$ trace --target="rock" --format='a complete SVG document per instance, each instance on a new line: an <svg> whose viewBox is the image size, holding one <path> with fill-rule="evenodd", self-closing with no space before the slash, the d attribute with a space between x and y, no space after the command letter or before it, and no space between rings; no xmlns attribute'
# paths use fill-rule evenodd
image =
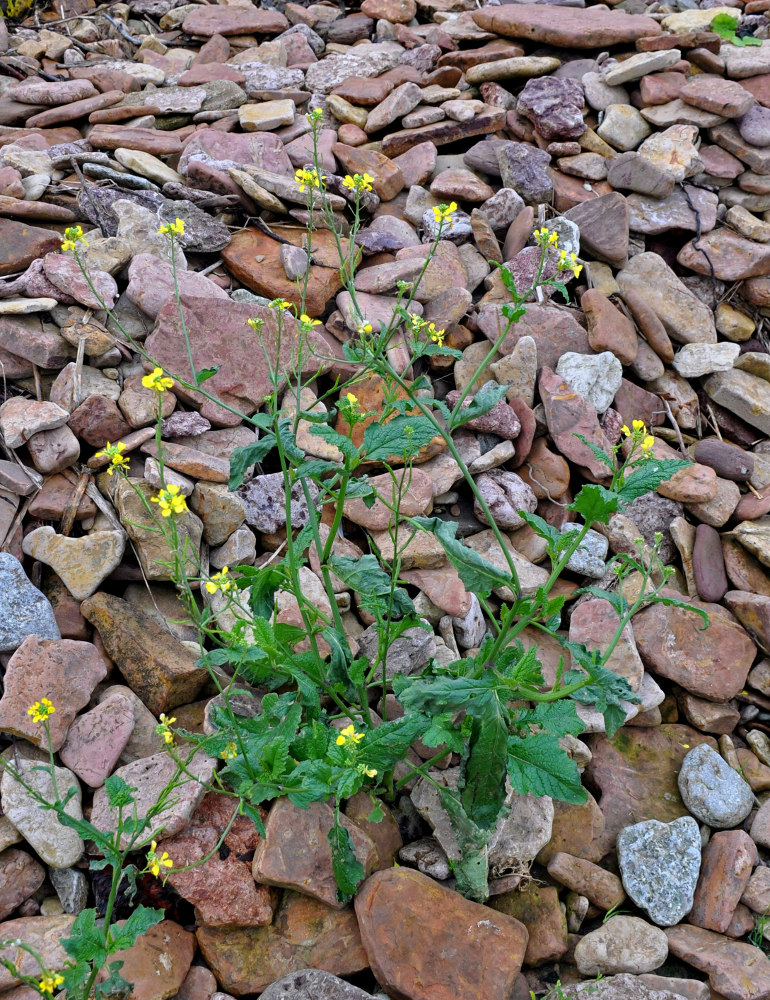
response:
<svg viewBox="0 0 770 1000"><path fill-rule="evenodd" d="M130 703L123 696L109 697L89 711L80 716L70 725L66 739L60 750L60 758L63 764L76 774L79 779L94 789L101 786L117 764L134 730L134 712Z"/></svg>
<svg viewBox="0 0 770 1000"><path fill-rule="evenodd" d="M716 343L716 337L713 316L707 306L685 287L661 257L652 253L643 253L635 256L618 275L618 283L623 293L629 290L637 290L645 296L648 303L671 337L682 343Z"/></svg>
<svg viewBox="0 0 770 1000"><path fill-rule="evenodd" d="M14 945L3 948L0 954L12 964L22 976L38 977L39 972L38 960L25 948L21 947L22 943L37 952L47 969L56 970L63 968L69 957L61 945L61 941L70 931L75 917L63 914L47 916L24 917L0 923L0 936L3 941L13 941ZM3 966L0 976L0 989L6 992L11 1000L16 1000L12 987L21 981ZM19 996L17 1000L29 1000L28 996Z"/></svg>
<svg viewBox="0 0 770 1000"><path fill-rule="evenodd" d="M689 915L689 922L708 929L725 933L729 928L737 906L746 887L753 868L757 863L758 855L756 846L748 834L741 830L734 830L714 834L703 852L702 868L695 895L693 908Z"/></svg>
<svg viewBox="0 0 770 1000"><path fill-rule="evenodd" d="M753 804L753 795L747 782L725 762L718 753L707 746L701 745L690 750L683 761L678 780L681 795L690 812L703 822L718 829L723 829L736 826L748 816Z"/></svg>
<svg viewBox="0 0 770 1000"><path fill-rule="evenodd" d="M115 951L115 959L122 963L121 974L132 986L131 995L138 1000L161 1000L177 994L191 966L195 948L195 936L171 920L163 920L138 937L131 948ZM97 979L106 979L107 975L104 969Z"/></svg>
<svg viewBox="0 0 770 1000"><path fill-rule="evenodd" d="M583 120L582 110L584 105L583 90L579 83L571 79L549 76L529 80L519 95L517 105L517 112L524 115L534 123L540 135L545 139L564 138L577 138L585 132L586 126Z"/></svg>
<svg viewBox="0 0 770 1000"><path fill-rule="evenodd" d="M584 936L577 944L575 951L575 962L582 975L593 976L598 974L635 973L652 972L666 961L668 954L668 941L664 932L637 917L617 915L607 920L601 927Z"/></svg>
<svg viewBox="0 0 770 1000"><path fill-rule="evenodd" d="M0 852L0 920L4 920L21 904L40 888L45 878L45 869L28 854L15 848L9 848Z"/></svg>
<svg viewBox="0 0 770 1000"><path fill-rule="evenodd" d="M419 1000L430 997L436 1000L459 996L508 995L521 968L528 938L526 927L512 917L483 908L440 886L426 876L403 867L376 873L367 880L356 898L355 908L368 961L378 981L386 990ZM456 933L460 926L466 929L454 939L467 949L467 956L451 963L442 960L437 952L446 934ZM402 933L407 926L409 935Z"/></svg>
<svg viewBox="0 0 770 1000"><path fill-rule="evenodd" d="M4 692L0 702L0 727L3 731L25 738L35 745L47 746L44 728L34 721L28 709L42 698L51 700L55 710L47 722L52 752L57 752L64 743L68 729L78 712L87 705L95 686L107 676L107 665L95 646L89 643L65 639L42 640L30 634L8 661L4 681Z"/></svg>
<svg viewBox="0 0 770 1000"><path fill-rule="evenodd" d="M524 924L529 934L524 960L527 965L535 966L559 959L567 951L567 922L560 906L557 890L552 886L539 887L532 884L522 891L518 890L502 894L493 898L490 905L492 909L505 913Z"/></svg>
<svg viewBox="0 0 770 1000"><path fill-rule="evenodd" d="M731 1000L759 1000L770 988L770 962L760 949L746 943L734 941L711 931L682 924L666 931L670 952L696 968L708 974L710 985L715 992Z"/></svg>
<svg viewBox="0 0 770 1000"><path fill-rule="evenodd" d="M556 367L556 372L581 396L600 414L604 413L609 407L622 383L622 363L610 349L594 356L569 352L562 355Z"/></svg>
<svg viewBox="0 0 770 1000"><path fill-rule="evenodd" d="M525 522L520 512L534 513L537 506L537 499L529 486L514 473L501 470L494 470L477 477L476 484L489 510L498 526L506 530L514 529L522 526ZM486 515L476 500L474 501L474 511L479 520L485 523L489 523Z"/></svg>
<svg viewBox="0 0 770 1000"><path fill-rule="evenodd" d="M633 901L647 912L654 923L664 927L679 923L691 910L701 864L701 838L697 823L688 815L667 823L652 819L626 827L618 835L617 845L618 857L624 887Z"/></svg>
<svg viewBox="0 0 770 1000"><path fill-rule="evenodd" d="M620 905L625 898L625 893L619 878L589 861L560 851L552 856L547 865L549 874L572 890L585 896L602 909L609 911Z"/></svg>
<svg viewBox="0 0 770 1000"><path fill-rule="evenodd" d="M332 868L331 848L328 844L328 834L334 823L334 813L331 807L321 802L312 803L308 808L299 809L286 798L280 798L272 805L265 827L266 836L257 846L253 863L253 877L257 882L296 890L311 896L336 909L342 909L346 904L339 901L337 885ZM376 850L372 841L362 830L342 815L340 821L352 838L354 853L368 875L375 869Z"/></svg>
<svg viewBox="0 0 770 1000"><path fill-rule="evenodd" d="M214 760L198 754L187 762L186 772L189 780L176 787L173 798L168 799L165 807L153 815L147 835L159 840L161 836L172 837L188 826L206 791L204 784L211 781L216 764ZM172 779L176 771L176 763L166 751L134 761L117 769L115 775L121 778L134 788L134 808L139 819L145 818L150 810L156 807L160 794ZM91 820L95 827L104 832L114 829L117 818L117 808L111 809L106 789L100 788L95 791ZM121 839L121 844L128 843L128 835L124 834Z"/></svg>
<svg viewBox="0 0 770 1000"><path fill-rule="evenodd" d="M261 992L277 979L296 973L312 964L315 969L341 976L354 974L368 967L369 961L363 949L357 922L352 909L335 910L312 898L289 891L284 894L271 925L243 928L200 926L197 931L198 943L204 958L215 974L220 985L238 995Z"/></svg>
<svg viewBox="0 0 770 1000"><path fill-rule="evenodd" d="M261 995L266 1000L371 1000L370 994L328 972L317 969L302 969L284 977L268 986ZM364 0L366 5L374 0Z"/></svg>
<svg viewBox="0 0 770 1000"><path fill-rule="evenodd" d="M650 974L635 976L625 973L610 977L602 978L594 982L578 984L565 990L564 995L567 1000L578 1000L588 989L594 989L598 1000L677 1000L681 997L686 997L690 1000L708 1000L707 987L696 980L673 979Z"/></svg>
<svg viewBox="0 0 770 1000"><path fill-rule="evenodd" d="M609 453L610 445L598 422L595 410L552 371L544 367L540 375L539 389L545 410L549 432L560 452L574 462L587 468L599 480L606 479L610 471L607 466L599 462L590 448L574 435L581 434L594 445Z"/></svg>
<svg viewBox="0 0 770 1000"><path fill-rule="evenodd" d="M195 666L198 655L149 618L136 607L110 594L100 592L82 603L81 612L96 628L109 655L132 688L155 715L194 700L208 677L206 668Z"/></svg>
<svg viewBox="0 0 770 1000"><path fill-rule="evenodd" d="M78 600L83 600L91 596L111 572L120 564L125 546L125 534L121 531L99 531L77 538L71 538L59 535L48 525L36 529L25 537L23 544L24 552L54 569L72 595Z"/></svg>
<svg viewBox="0 0 770 1000"><path fill-rule="evenodd" d="M50 602L28 579L18 559L9 552L0 552L0 652L12 652L20 646L28 636L35 636L41 639L60 639L60 632Z"/></svg>
<svg viewBox="0 0 770 1000"><path fill-rule="evenodd" d="M41 859L52 868L68 868L80 861L85 845L76 830L62 825L54 811L43 809L9 769L4 767L0 781L0 804L5 815ZM53 773L56 783L56 793L50 770L41 768L39 759L17 759L14 766L27 785L48 802L54 801L57 793L63 801L71 790L75 790L64 807L67 814L77 820L82 820L81 791L76 777L68 769L54 766Z"/></svg>
<svg viewBox="0 0 770 1000"><path fill-rule="evenodd" d="M551 12L539 6L526 6L498 9L482 9L473 13L473 19L480 27L506 37L528 39L564 48L601 48L622 42L633 42L638 38L660 34L660 28L652 19L636 15L620 17L610 11L604 10L562 8L555 22Z"/></svg>

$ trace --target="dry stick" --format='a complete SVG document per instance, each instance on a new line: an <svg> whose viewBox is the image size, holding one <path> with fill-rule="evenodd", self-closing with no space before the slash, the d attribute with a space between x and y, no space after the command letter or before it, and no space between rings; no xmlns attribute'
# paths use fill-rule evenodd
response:
<svg viewBox="0 0 770 1000"><path fill-rule="evenodd" d="M71 493L62 517L61 526L61 535L68 536L73 526L77 512L79 506L90 480L90 474L82 472L75 485L74 489Z"/></svg>
<svg viewBox="0 0 770 1000"><path fill-rule="evenodd" d="M660 398L666 410L668 416L676 433L679 443L680 453L685 460L689 461L690 457L686 450L680 429L675 420L668 401L664 395L661 395Z"/></svg>

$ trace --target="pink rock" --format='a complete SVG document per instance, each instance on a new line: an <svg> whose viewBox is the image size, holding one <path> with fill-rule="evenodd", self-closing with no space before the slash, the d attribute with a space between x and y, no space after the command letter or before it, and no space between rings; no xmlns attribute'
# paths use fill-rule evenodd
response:
<svg viewBox="0 0 770 1000"><path fill-rule="evenodd" d="M517 437L521 429L521 425L515 412L507 402L500 400L489 412L468 421L466 425L469 429L476 430L483 433L493 433L503 438L512 440ZM446 401L450 409L455 406L461 395L459 391L453 390L447 394ZM462 408L469 407L475 397L470 395L463 400Z"/></svg>
<svg viewBox="0 0 770 1000"><path fill-rule="evenodd" d="M216 80L229 80L241 85L245 82L245 76L233 67L223 63L211 62L197 65L184 72L178 81L178 86L194 86Z"/></svg>
<svg viewBox="0 0 770 1000"><path fill-rule="evenodd" d="M576 436L580 434L594 445L611 455L611 446L601 427L595 410L589 403L576 393L553 371L546 367L541 370L539 385L541 398L545 409L549 432L559 450L565 458L586 468L591 476L600 481L608 478L610 470L596 458L591 449Z"/></svg>
<svg viewBox="0 0 770 1000"><path fill-rule="evenodd" d="M183 176L187 174L190 163L201 162L224 172L231 167L250 164L272 172L293 176L294 168L279 137L271 132L248 133L227 133L210 128L198 130L186 144L179 161L178 170Z"/></svg>
<svg viewBox="0 0 770 1000"><path fill-rule="evenodd" d="M758 862L757 846L744 830L729 830L714 833L702 854L701 870L695 892L693 906L687 918L689 923L708 929L724 933L728 930L734 913L748 882L753 868Z"/></svg>
<svg viewBox="0 0 770 1000"><path fill-rule="evenodd" d="M188 871L170 874L169 881L181 896L196 906L201 921L209 926L254 926L271 923L273 914L273 892L265 886L255 883L249 861L242 859L247 855L251 857L261 840L252 820L238 815L223 842L225 850L220 850L207 861ZM197 863L215 847L238 805L231 797L209 792L196 810L187 828L177 836L163 842L163 847L174 860L175 868Z"/></svg>
<svg viewBox="0 0 770 1000"><path fill-rule="evenodd" d="M56 106L81 100L96 96L99 92L89 80L71 80L52 82L31 79L23 82L10 89L8 96L14 100L27 104L38 104Z"/></svg>
<svg viewBox="0 0 770 1000"><path fill-rule="evenodd" d="M35 636L29 636L8 661L5 676L5 689L0 704L0 730L22 737L37 745L46 745L44 728L27 713L30 706L46 697L53 703L55 710L48 720L51 743L54 753L62 747L69 728L78 712L87 704L96 685L107 676L106 662L92 643L65 639L55 640L42 640Z"/></svg>
<svg viewBox="0 0 770 1000"><path fill-rule="evenodd" d="M174 281L171 266L154 255L148 254L138 254L133 259L129 268L129 283L126 289L127 298L154 319L166 301L174 295ZM204 275L188 270L177 270L177 281L180 294L215 299L228 299L228 295L220 286Z"/></svg>
<svg viewBox="0 0 770 1000"><path fill-rule="evenodd" d="M131 703L119 693L109 697L88 712L78 717L70 727L66 740L60 751L60 758L63 764L75 773L80 779L93 788L100 787L112 772L134 729L134 712Z"/></svg>
<svg viewBox="0 0 770 1000"><path fill-rule="evenodd" d="M225 36L232 35L247 35L257 33L273 34L286 30L290 25L286 18L278 11L252 7L242 8L213 6L194 10L187 15L183 23L183 28L186 33L195 35L210 36L217 34Z"/></svg>
<svg viewBox="0 0 770 1000"><path fill-rule="evenodd" d="M4 920L22 903L40 888L45 878L45 869L28 853L12 847L0 852L0 920Z"/></svg>
<svg viewBox="0 0 770 1000"><path fill-rule="evenodd" d="M696 927L682 924L664 929L669 941L670 953L698 969L708 974L710 986L715 993L731 1000L761 1000L770 994L770 961L760 949L748 943L734 941L720 934Z"/></svg>
<svg viewBox="0 0 770 1000"><path fill-rule="evenodd" d="M63 254L48 254L44 259L43 264L46 278L59 290L73 297L76 302L93 309L112 308L118 295L117 285L113 277L106 272L94 269L89 270L90 281L94 286L99 296L95 295L76 261L72 258Z"/></svg>

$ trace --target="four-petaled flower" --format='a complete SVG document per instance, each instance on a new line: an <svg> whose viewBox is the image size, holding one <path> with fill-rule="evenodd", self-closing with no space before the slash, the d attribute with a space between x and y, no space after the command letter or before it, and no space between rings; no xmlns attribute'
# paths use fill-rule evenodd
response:
<svg viewBox="0 0 770 1000"><path fill-rule="evenodd" d="M311 317L304 313L302 313L299 318L299 323L303 332L307 333L314 327L321 324L321 320L311 318Z"/></svg>
<svg viewBox="0 0 770 1000"><path fill-rule="evenodd" d="M88 247L89 243L85 238L81 226L66 227L64 235L65 237L61 244L61 249L63 252L76 250L78 243Z"/></svg>
<svg viewBox="0 0 770 1000"><path fill-rule="evenodd" d="M97 452L94 457L97 458L107 458L111 461L106 471L110 476L118 470L127 470L129 466L129 461L122 453L125 449L125 444L122 442L118 442L113 445L108 440L102 451Z"/></svg>
<svg viewBox="0 0 770 1000"><path fill-rule="evenodd" d="M151 843L150 849L147 854L147 870L151 872L153 876L158 877L162 868L173 868L173 861L165 850L159 855L157 851L157 843L154 839ZM164 871L164 878L166 874Z"/></svg>
<svg viewBox="0 0 770 1000"><path fill-rule="evenodd" d="M164 375L163 369L159 367L155 367L152 372L144 376L141 381L144 387L155 391L161 393L173 387L173 380L169 377Z"/></svg>
<svg viewBox="0 0 770 1000"><path fill-rule="evenodd" d="M561 249L559 259L557 266L559 271L572 270L574 277L578 278L583 268L582 264L578 263L577 255L573 252L568 253L565 249Z"/></svg>
<svg viewBox="0 0 770 1000"><path fill-rule="evenodd" d="M48 994L53 994L54 990L64 983L64 977L58 974L52 973L44 973L38 983L38 989L41 995Z"/></svg>
<svg viewBox="0 0 770 1000"><path fill-rule="evenodd" d="M309 170L302 168L296 170L295 175L295 180L298 185L300 193L304 193L307 188L320 190L325 177L320 177L316 169Z"/></svg>
<svg viewBox="0 0 770 1000"><path fill-rule="evenodd" d="M183 219L177 217L175 222L162 224L157 233L159 235L166 235L173 239L174 236L180 236L184 235L185 223Z"/></svg>
<svg viewBox="0 0 770 1000"><path fill-rule="evenodd" d="M257 333L260 333L264 325L264 320L260 318L252 317L247 320L248 325Z"/></svg>
<svg viewBox="0 0 770 1000"><path fill-rule="evenodd" d="M364 739L365 733L356 733L354 725L351 724L340 731L340 732L336 739L336 744L340 746L351 744L355 745Z"/></svg>
<svg viewBox="0 0 770 1000"><path fill-rule="evenodd" d="M646 435L641 442L641 447L643 452L648 453L654 446L654 437L650 435Z"/></svg>
<svg viewBox="0 0 770 1000"><path fill-rule="evenodd" d="M357 765L357 770L362 774L368 777L372 778L377 776L378 772L376 769L367 767L363 764Z"/></svg>
<svg viewBox="0 0 770 1000"><path fill-rule="evenodd" d="M178 484L169 484L168 487L160 489L158 495L150 498L152 503L158 503L163 517L168 517L174 514L179 514L183 513L188 509L185 497L180 494L180 488Z"/></svg>
<svg viewBox="0 0 770 1000"><path fill-rule="evenodd" d="M229 575L229 568L225 565L220 572L214 574L205 585L206 590L211 594L215 594L219 590L226 594L233 586L233 582Z"/></svg>
<svg viewBox="0 0 770 1000"><path fill-rule="evenodd" d="M223 760L231 760L237 757L238 751L234 742L228 742L219 755Z"/></svg>
<svg viewBox="0 0 770 1000"><path fill-rule="evenodd" d="M437 330L434 323L430 322L428 325L427 330L428 334L432 341L440 347L443 347L445 333L445 329L441 329Z"/></svg>
<svg viewBox="0 0 770 1000"><path fill-rule="evenodd" d="M173 745L174 739L173 733L170 730L170 726L177 721L176 717L169 718L162 712L159 717L159 723L155 731L161 736L165 744L169 745Z"/></svg>
<svg viewBox="0 0 770 1000"><path fill-rule="evenodd" d="M348 405L350 409L357 409L359 401L357 396L355 396L352 392L348 392L345 398Z"/></svg>
<svg viewBox="0 0 770 1000"><path fill-rule="evenodd" d="M342 182L343 186L357 193L363 191L371 192L373 189L373 184L374 178L366 172L362 174L356 173L352 175L346 175Z"/></svg>
<svg viewBox="0 0 770 1000"><path fill-rule="evenodd" d="M448 205L444 204L432 207L435 222L439 224L439 228L443 229L444 223L448 222L451 230L453 223L453 216L458 207L454 201Z"/></svg>
<svg viewBox="0 0 770 1000"><path fill-rule="evenodd" d="M273 308L277 310L289 310L293 309L293 304L287 300L281 298L277 298L273 300L268 304L268 308Z"/></svg>
<svg viewBox="0 0 770 1000"><path fill-rule="evenodd" d="M56 710L51 701L44 697L37 701L27 710L27 714L31 716L34 723L38 723L45 722Z"/></svg>

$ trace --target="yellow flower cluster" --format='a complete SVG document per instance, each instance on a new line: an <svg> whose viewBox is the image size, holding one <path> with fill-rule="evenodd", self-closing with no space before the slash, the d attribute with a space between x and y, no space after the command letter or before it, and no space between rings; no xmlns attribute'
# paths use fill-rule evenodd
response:
<svg viewBox="0 0 770 1000"><path fill-rule="evenodd" d="M350 745L354 748L364 739L365 733L356 733L354 725L352 724L341 730L335 741L338 746L346 746ZM378 773L377 769L369 768L362 764L355 766L360 773L370 777L375 777Z"/></svg>
<svg viewBox="0 0 770 1000"><path fill-rule="evenodd" d="M294 308L292 303L287 300L279 298L276 298L269 303L267 307L280 310L288 311Z"/></svg>
<svg viewBox="0 0 770 1000"><path fill-rule="evenodd" d="M300 168L295 171L295 180L298 185L300 193L304 193L307 187L313 190L321 190L325 177L319 175L316 169L309 170Z"/></svg>
<svg viewBox="0 0 770 1000"><path fill-rule="evenodd" d="M159 394L173 387L173 380L169 377L164 375L163 369L159 367L155 367L152 373L144 376L141 381L144 387L155 391Z"/></svg>
<svg viewBox="0 0 770 1000"><path fill-rule="evenodd" d="M151 843L150 849L147 854L147 870L151 872L153 876L158 877L162 868L173 868L173 861L165 850L159 855L157 851L157 843L154 839Z"/></svg>
<svg viewBox="0 0 770 1000"><path fill-rule="evenodd" d="M237 748L234 742L228 742L219 755L221 759L227 760L231 760L237 757Z"/></svg>
<svg viewBox="0 0 770 1000"><path fill-rule="evenodd" d="M157 733L161 736L165 744L169 746L173 745L174 739L173 733L170 730L170 726L177 721L176 717L169 718L162 712L159 717L159 723L156 729Z"/></svg>
<svg viewBox="0 0 770 1000"><path fill-rule="evenodd" d="M310 112L306 114L306 120L312 125L318 123L323 117L323 108L317 107Z"/></svg>
<svg viewBox="0 0 770 1000"><path fill-rule="evenodd" d="M260 333L264 325L264 319L252 317L247 320L248 325L257 333Z"/></svg>
<svg viewBox="0 0 770 1000"><path fill-rule="evenodd" d="M181 218L177 217L175 221L176 222L163 224L157 232L157 235L166 235L173 239L174 236L180 236L184 235L185 227L185 222Z"/></svg>
<svg viewBox="0 0 770 1000"><path fill-rule="evenodd" d="M51 701L45 697L37 701L27 710L27 714L31 716L34 723L38 723L45 722L56 710Z"/></svg>
<svg viewBox="0 0 770 1000"><path fill-rule="evenodd" d="M229 577L229 568L225 565L220 572L214 574L205 585L206 590L211 594L214 594L221 590L225 594L234 587L233 580Z"/></svg>
<svg viewBox="0 0 770 1000"><path fill-rule="evenodd" d="M38 982L38 989L41 995L50 994L52 995L55 990L64 983L64 977L59 974L51 973L45 973Z"/></svg>
<svg viewBox="0 0 770 1000"><path fill-rule="evenodd" d="M560 271L567 270L572 270L574 277L578 278L584 266L578 263L577 255L573 252L569 253L562 248L557 266Z"/></svg>
<svg viewBox="0 0 770 1000"><path fill-rule="evenodd" d="M545 227L543 227L534 231L534 236L538 245L542 247L547 246L558 248L558 233Z"/></svg>
<svg viewBox="0 0 770 1000"><path fill-rule="evenodd" d="M636 419L632 421L632 430L625 424L621 427L621 431L626 438L632 438L634 442L639 442L641 446L642 451L646 454L650 452L654 446L654 437L649 434L644 421Z"/></svg>
<svg viewBox="0 0 770 1000"><path fill-rule="evenodd" d="M352 175L346 175L342 182L343 186L357 193L363 191L373 192L373 184L374 178L366 172L362 174L356 173Z"/></svg>
<svg viewBox="0 0 770 1000"><path fill-rule="evenodd" d="M101 451L96 453L94 457L99 458L107 458L111 461L106 471L110 476L118 470L127 470L129 466L129 460L122 453L125 449L125 444L121 441L113 445L108 440L105 446Z"/></svg>
<svg viewBox="0 0 770 1000"><path fill-rule="evenodd" d="M65 237L61 244L61 249L63 252L76 250L78 243L88 248L89 244L85 238L81 226L66 227L64 235Z"/></svg>
<svg viewBox="0 0 770 1000"><path fill-rule="evenodd" d="M357 327L358 334L370 334L374 331L371 323L364 321L359 323Z"/></svg>
<svg viewBox="0 0 770 1000"><path fill-rule="evenodd" d="M306 313L302 313L299 318L299 322L301 330L306 333L310 331L314 327L321 324L321 320L311 318Z"/></svg>
<svg viewBox="0 0 770 1000"><path fill-rule="evenodd" d="M435 343L440 347L444 347L445 329L437 329L434 322L428 322L421 317L415 314L410 314L410 327L413 333L417 335L424 333Z"/></svg>
<svg viewBox="0 0 770 1000"><path fill-rule="evenodd" d="M169 517L173 514L181 514L188 510L185 497L180 494L180 488L178 484L169 484L166 488L160 489L158 495L150 498L152 503L158 503L161 513L163 517Z"/></svg>

